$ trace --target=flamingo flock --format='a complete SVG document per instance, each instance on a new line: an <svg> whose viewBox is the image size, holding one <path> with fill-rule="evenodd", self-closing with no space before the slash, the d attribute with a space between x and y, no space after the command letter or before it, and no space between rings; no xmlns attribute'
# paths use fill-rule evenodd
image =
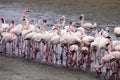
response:
<svg viewBox="0 0 120 80"><path fill-rule="evenodd" d="M42 18L37 21L36 24L33 24L33 20L29 18L28 19L29 10L24 10L22 16L20 17L19 24L15 24L14 20L13 22L12 20L10 24L6 23L6 20L2 17L0 17L0 37L2 50L1 48L2 57L8 54L12 57L15 56L19 56L24 58L35 59L39 59L42 63L44 60L44 62L52 64L59 64L64 65L70 68L81 68L85 70L91 70L95 72L99 75L103 72L109 78L112 76L115 80L119 80L120 78L120 43L119 39L113 40L112 35L111 37L109 27L107 27L98 31L97 27L97 23L91 24L93 23L88 23L84 21L85 18L83 14L80 17L80 23L77 22L79 21L73 21L68 24L66 24L66 18L65 16L61 16L58 22L53 24L50 26L48 23L48 21ZM120 34L120 27L115 27L114 29L114 33L118 38ZM89 30L93 31L89 34L85 32L87 31L91 31ZM79 28L74 26L79 25Z"/></svg>

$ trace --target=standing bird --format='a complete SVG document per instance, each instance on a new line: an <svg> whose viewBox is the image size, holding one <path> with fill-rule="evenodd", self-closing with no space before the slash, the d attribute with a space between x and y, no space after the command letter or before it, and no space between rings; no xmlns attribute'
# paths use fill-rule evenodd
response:
<svg viewBox="0 0 120 80"><path fill-rule="evenodd" d="M2 41L1 39L2 43L2 50L3 56L5 54L6 50L6 43L10 42L8 43L12 42L14 42L12 41L16 39L16 35L12 33L5 32L3 33L2 34ZM11 45L13 46L13 44ZM13 48L14 47L12 47L12 48Z"/></svg>
<svg viewBox="0 0 120 80"><path fill-rule="evenodd" d="M89 23L85 23L84 20L84 15L81 15L80 18L81 22L81 26L86 29L89 30L95 28L96 28L97 24L95 23L93 24Z"/></svg>
<svg viewBox="0 0 120 80"><path fill-rule="evenodd" d="M78 66L78 54L79 46L75 44L71 45L70 45L69 49L70 55L70 62L69 62L73 68L75 64Z"/></svg>
<svg viewBox="0 0 120 80"><path fill-rule="evenodd" d="M113 61L116 61L118 67L116 67L117 69L115 72L113 69L113 73L116 72L117 76L117 80L119 77L119 70L118 72L120 64L119 62L120 58L120 51L111 51L112 47L111 49L111 44L112 43L108 44L108 53L110 54L107 54L103 57L102 58L103 62L101 63L102 64L97 67L95 65L95 69L97 72L98 73L102 72L100 71L103 66L107 63L109 63ZM107 70L106 74L108 74L108 71L110 70ZM109 67L111 68L113 66L110 65ZM116 64L115 63L115 65L116 65Z"/></svg>

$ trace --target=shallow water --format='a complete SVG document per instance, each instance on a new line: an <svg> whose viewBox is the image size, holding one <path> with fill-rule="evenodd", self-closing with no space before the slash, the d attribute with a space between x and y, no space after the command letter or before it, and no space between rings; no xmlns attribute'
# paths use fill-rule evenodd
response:
<svg viewBox="0 0 120 80"><path fill-rule="evenodd" d="M98 23L99 24L105 25L108 24L112 24L119 25L120 23L120 9L119 4L120 6L120 1L118 0L101 0L99 1L95 0L89 1L91 0L75 0L77 1L71 0L46 0L21 0L0 0L0 15L5 17L8 21L9 20L16 18L14 19L19 19L19 17L21 14L22 10L27 8L28 9L31 11L30 16L30 17L35 19L36 20L41 17L43 17L49 21L53 22L58 20L61 15L65 15L67 17L68 21L71 20L78 19L78 17L82 14L84 14L87 21L94 21Z"/></svg>

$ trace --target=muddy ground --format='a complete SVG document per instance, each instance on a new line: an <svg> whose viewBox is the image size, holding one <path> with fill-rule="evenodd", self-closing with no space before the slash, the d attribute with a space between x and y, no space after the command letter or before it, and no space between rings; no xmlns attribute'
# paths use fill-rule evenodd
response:
<svg viewBox="0 0 120 80"><path fill-rule="evenodd" d="M10 58L0 57L0 80L100 80L99 77L94 74L88 73L87 71L77 70L73 70L63 67L58 67L54 65L52 65L41 63L43 64L36 62L24 59L17 58L13 59L12 57L12 59Z"/></svg>

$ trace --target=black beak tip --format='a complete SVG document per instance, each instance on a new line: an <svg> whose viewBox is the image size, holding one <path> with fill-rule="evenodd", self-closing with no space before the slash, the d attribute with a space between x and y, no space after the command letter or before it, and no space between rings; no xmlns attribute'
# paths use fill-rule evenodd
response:
<svg viewBox="0 0 120 80"><path fill-rule="evenodd" d="M81 21L82 17L82 16L80 16L79 18Z"/></svg>
<svg viewBox="0 0 120 80"><path fill-rule="evenodd" d="M31 22L34 22L34 20L31 20Z"/></svg>
<svg viewBox="0 0 120 80"><path fill-rule="evenodd" d="M25 21L25 19L22 20Z"/></svg>
<svg viewBox="0 0 120 80"><path fill-rule="evenodd" d="M43 22L47 23L46 19L45 21L44 19Z"/></svg>

